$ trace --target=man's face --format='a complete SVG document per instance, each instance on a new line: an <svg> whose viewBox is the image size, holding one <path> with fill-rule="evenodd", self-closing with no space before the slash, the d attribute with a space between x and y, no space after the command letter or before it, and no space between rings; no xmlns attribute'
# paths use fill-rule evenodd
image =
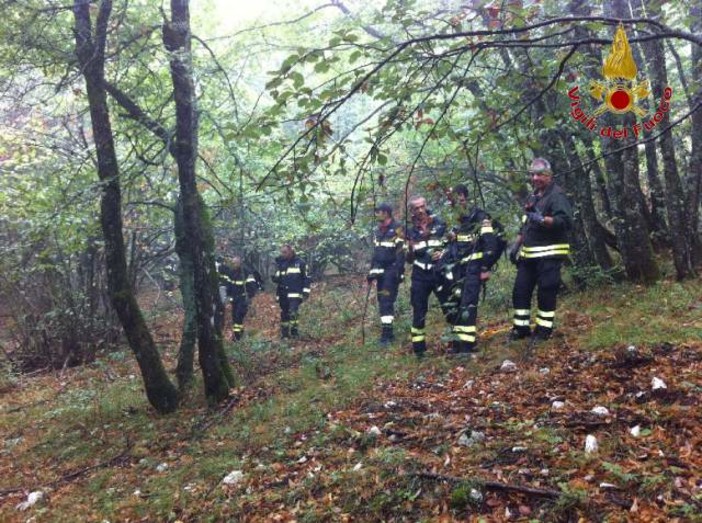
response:
<svg viewBox="0 0 702 523"><path fill-rule="evenodd" d="M465 208L467 205L467 200L468 202L466 195L465 195L461 193L455 193L454 198L455 201L457 206Z"/></svg>
<svg viewBox="0 0 702 523"><path fill-rule="evenodd" d="M232 258L231 261L232 268L237 269L241 267L241 258L237 256L236 256Z"/></svg>
<svg viewBox="0 0 702 523"><path fill-rule="evenodd" d="M290 259L292 256L292 250L289 246L285 245L286 246L281 247L281 256L285 259Z"/></svg>
<svg viewBox="0 0 702 523"><path fill-rule="evenodd" d="M426 200L422 199L414 202L411 208L411 212L412 216L418 218L422 218L427 216L427 209Z"/></svg>
<svg viewBox="0 0 702 523"><path fill-rule="evenodd" d="M552 177L551 173L540 164L535 164L537 165L532 165L529 171L530 180L535 190L540 191L544 189L551 183Z"/></svg>
<svg viewBox="0 0 702 523"><path fill-rule="evenodd" d="M375 210L375 217L377 222L381 223L388 219L390 217L388 212L381 210Z"/></svg>

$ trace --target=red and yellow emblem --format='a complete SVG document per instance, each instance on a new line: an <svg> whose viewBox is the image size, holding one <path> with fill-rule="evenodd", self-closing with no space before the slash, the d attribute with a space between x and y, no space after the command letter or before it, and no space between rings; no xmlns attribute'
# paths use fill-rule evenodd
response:
<svg viewBox="0 0 702 523"><path fill-rule="evenodd" d="M636 105L637 101L647 97L650 93L648 80L636 83L637 68L623 25L620 24L615 34L611 51L605 59L602 69L606 82L591 81L589 91L591 96L602 103L594 112L593 116L597 117L608 110L616 114L622 114L631 111L640 117L645 115L647 111Z"/></svg>

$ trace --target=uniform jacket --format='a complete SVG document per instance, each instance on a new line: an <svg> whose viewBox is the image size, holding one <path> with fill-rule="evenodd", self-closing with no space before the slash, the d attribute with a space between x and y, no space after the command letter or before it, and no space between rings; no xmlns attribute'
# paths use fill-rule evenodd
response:
<svg viewBox="0 0 702 523"><path fill-rule="evenodd" d="M310 280L306 273L306 263L296 255L290 260L280 257L275 259L277 268L275 273L272 278L273 282L277 284L277 295L280 297L284 296L288 298L300 298L307 297L310 292Z"/></svg>
<svg viewBox="0 0 702 523"><path fill-rule="evenodd" d="M380 225L374 230L373 239L374 249L369 274L369 278L376 278L382 275L392 273L400 275L404 273L405 248L405 244L400 225L394 219L385 227Z"/></svg>
<svg viewBox="0 0 702 523"><path fill-rule="evenodd" d="M497 241L489 214L479 208L475 207L467 214L460 216L458 225L452 229L457 238L446 248L446 256L453 261L463 264L471 262L480 263L481 267L487 270L497 261Z"/></svg>
<svg viewBox="0 0 702 523"><path fill-rule="evenodd" d="M556 183L551 183L540 197L535 194L531 195L526 206L527 211L539 211L545 216L553 217L553 226L547 227L527 221L526 215L522 218L523 223L520 233L522 237L522 246L520 252L520 258L565 258L569 253L568 231L572 228L573 218L573 212L569 201L563 190Z"/></svg>
<svg viewBox="0 0 702 523"><path fill-rule="evenodd" d="M409 255L407 261L413 264L413 271L418 268L425 271L429 271L434 267L435 263L432 259L432 253L443 248L444 244L443 238L446 231L446 223L439 217L428 211L430 221L426 230L423 230L418 223L413 220L413 224L407 235L407 239L409 246Z"/></svg>
<svg viewBox="0 0 702 523"><path fill-rule="evenodd" d="M235 269L223 264L219 264L218 267L220 286L224 286L226 297L236 301L247 298L253 298L258 288L255 278L242 268Z"/></svg>

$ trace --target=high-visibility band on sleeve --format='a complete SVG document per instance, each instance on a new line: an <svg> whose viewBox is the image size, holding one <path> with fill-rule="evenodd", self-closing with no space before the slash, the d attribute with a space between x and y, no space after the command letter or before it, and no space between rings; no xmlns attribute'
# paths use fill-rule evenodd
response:
<svg viewBox="0 0 702 523"><path fill-rule="evenodd" d="M287 269L286 274L290 274L301 273L301 271L299 267L291 267Z"/></svg>
<svg viewBox="0 0 702 523"><path fill-rule="evenodd" d="M434 265L432 264L427 264L416 261L414 261L413 264L414 265L424 270L428 270L432 269Z"/></svg>
<svg viewBox="0 0 702 523"><path fill-rule="evenodd" d="M245 284L245 281L243 280L237 280L233 282L236 285L241 286Z"/></svg>
<svg viewBox="0 0 702 523"><path fill-rule="evenodd" d="M289 298L301 298L303 297L302 294L298 293L288 293L287 296Z"/></svg>
<svg viewBox="0 0 702 523"><path fill-rule="evenodd" d="M473 234L458 234L456 237L456 241L459 242L464 243L468 243L473 242L476 238L477 237Z"/></svg>
<svg viewBox="0 0 702 523"><path fill-rule="evenodd" d="M254 283L256 282L255 278L250 276L246 280L247 283Z"/></svg>
<svg viewBox="0 0 702 523"><path fill-rule="evenodd" d="M384 316L380 316L381 324L386 325L392 324L394 319L394 316L392 315L388 315Z"/></svg>
<svg viewBox="0 0 702 523"><path fill-rule="evenodd" d="M373 275L374 274L383 274L385 271L385 269L381 268L374 268L370 270L369 274Z"/></svg>
<svg viewBox="0 0 702 523"><path fill-rule="evenodd" d="M395 244L404 244L404 239L400 237L396 237L394 241Z"/></svg>
<svg viewBox="0 0 702 523"><path fill-rule="evenodd" d="M461 263L465 263L471 261L481 259L483 258L484 254L483 252L477 252L472 254L461 259Z"/></svg>
<svg viewBox="0 0 702 523"><path fill-rule="evenodd" d="M480 234L484 234L493 233L494 231L493 227L491 226L482 226L480 230Z"/></svg>
<svg viewBox="0 0 702 523"><path fill-rule="evenodd" d="M417 242L413 245L413 249L414 251L426 248L428 247L428 242L424 241L419 241L421 242Z"/></svg>
<svg viewBox="0 0 702 523"><path fill-rule="evenodd" d="M303 293L308 294L311 292L310 288L303 288Z"/></svg>
<svg viewBox="0 0 702 523"><path fill-rule="evenodd" d="M443 242L441 240L431 239L427 241L427 245L430 247L439 247L443 246Z"/></svg>
<svg viewBox="0 0 702 523"><path fill-rule="evenodd" d="M377 248L378 247L395 248L395 242L391 241L375 241L374 244Z"/></svg>

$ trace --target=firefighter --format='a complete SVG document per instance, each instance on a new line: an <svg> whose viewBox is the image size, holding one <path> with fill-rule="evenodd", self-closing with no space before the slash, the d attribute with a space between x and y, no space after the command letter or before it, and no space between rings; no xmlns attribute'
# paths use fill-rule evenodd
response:
<svg viewBox="0 0 702 523"><path fill-rule="evenodd" d="M425 322L428 309L429 294L434 293L442 305L445 300L442 290L442 278L440 272L434 269L441 256L444 243L443 238L446 231L446 223L438 216L432 213L427 207L426 198L419 196L413 196L408 203L412 219L412 225L407 234L407 239L409 247L407 262L412 264L411 285L411 303L413 310L413 316L411 332L412 347L415 354L419 359L424 357L426 350Z"/></svg>
<svg viewBox="0 0 702 523"><path fill-rule="evenodd" d="M309 297L310 291L310 281L307 275L305 262L297 256L291 244L286 244L281 247L280 254L275 261L277 266L276 271L272 278L273 282L277 284L277 297L281 310L281 338L299 337L299 322L298 313L301 302Z"/></svg>
<svg viewBox="0 0 702 523"><path fill-rule="evenodd" d="M218 268L220 276L220 282L224 283L226 300L232 303L232 310L233 326L232 330L234 339L239 340L242 338L244 329L243 325L245 317L248 311L249 300L253 298L256 293L257 287L257 283L254 277L244 270L240 256L233 256L230 261L230 265L220 264Z"/></svg>
<svg viewBox="0 0 702 523"><path fill-rule="evenodd" d="M490 278L490 270L499 256L498 243L490 216L479 207L468 208L468 188L460 183L452 190L451 203L454 208L458 224L447 234L448 244L442 257L442 264L445 268L444 275L451 290L448 294L449 305L444 308L453 309L447 318L452 325L453 338L450 350L452 354L467 354L476 352L476 329L478 301L482 284Z"/></svg>
<svg viewBox="0 0 702 523"><path fill-rule="evenodd" d="M552 334L555 316L557 291L560 283L560 272L562 263L569 253L568 232L572 226L573 215L571 206L563 190L554 181L550 164L545 158L537 158L532 161L529 171L530 180L534 190L527 200L521 228L516 240L509 249L510 260L517 265L517 273L513 290L513 327L510 333L510 339L515 340L532 336L532 340L536 342L548 339ZM537 311L534 332L530 327L532 293L537 285Z"/></svg>
<svg viewBox="0 0 702 523"><path fill-rule="evenodd" d="M378 225L374 231L373 240L374 247L370 270L366 280L369 286L375 281L381 325L381 336L379 341L381 346L386 346L394 341L393 323L394 319L394 306L398 293L398 287L404 276L405 251L404 242L401 226L393 218L391 205L387 203L381 203L375 209L375 215Z"/></svg>

